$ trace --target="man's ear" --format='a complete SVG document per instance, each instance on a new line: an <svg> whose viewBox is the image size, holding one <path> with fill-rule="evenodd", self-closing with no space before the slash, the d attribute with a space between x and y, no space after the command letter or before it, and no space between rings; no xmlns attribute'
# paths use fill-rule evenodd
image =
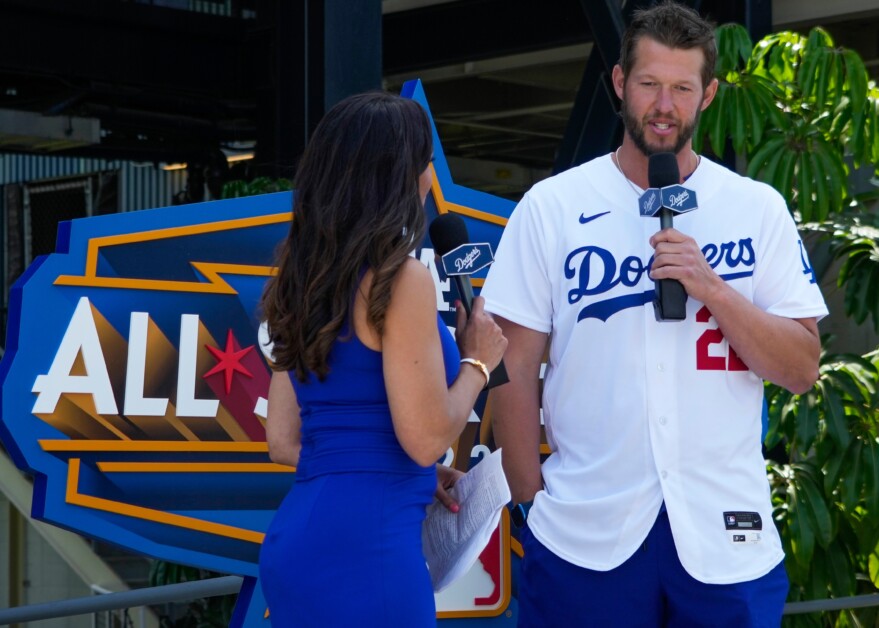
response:
<svg viewBox="0 0 879 628"><path fill-rule="evenodd" d="M718 79L714 78L708 85L705 90L703 94L702 102L700 110L703 111L708 107L713 100L717 92L719 84Z"/></svg>
<svg viewBox="0 0 879 628"><path fill-rule="evenodd" d="M619 99L622 100L624 91L625 80L625 76L620 65L616 64L612 71L612 80L615 92Z"/></svg>

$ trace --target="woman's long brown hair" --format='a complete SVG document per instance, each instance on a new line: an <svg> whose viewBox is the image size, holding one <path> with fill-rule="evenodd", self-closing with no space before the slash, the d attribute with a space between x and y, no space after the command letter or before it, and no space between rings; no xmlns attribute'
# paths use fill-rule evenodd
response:
<svg viewBox="0 0 879 628"><path fill-rule="evenodd" d="M293 218L288 236L279 250L277 275L268 281L261 303L273 346L274 369L293 371L301 382L313 371L321 380L329 373L328 354L349 316L358 284L367 268L375 271L367 306L367 321L382 335L393 280L409 254L424 237L426 220L418 189L418 179L432 158L432 134L426 114L416 101L380 92L373 92L346 98L331 109L321 120L302 157L295 180Z"/></svg>

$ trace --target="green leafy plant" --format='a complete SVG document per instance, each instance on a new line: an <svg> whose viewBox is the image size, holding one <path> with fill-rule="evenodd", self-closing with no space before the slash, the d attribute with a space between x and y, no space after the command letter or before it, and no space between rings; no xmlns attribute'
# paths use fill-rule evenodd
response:
<svg viewBox="0 0 879 628"><path fill-rule="evenodd" d="M832 38L821 28L814 28L807 37L791 32L784 32L768 36L753 46L745 29L741 25L729 24L717 28L718 58L716 69L719 86L714 102L704 113L694 139L694 147L700 151L706 138L715 154L722 155L728 138L736 153L748 158L747 175L769 183L779 191L803 222L826 220L831 213L843 211L850 203L847 155L855 167L879 165L879 89L869 79L863 62L854 51L834 47Z"/></svg>
<svg viewBox="0 0 879 628"><path fill-rule="evenodd" d="M222 199L238 198L255 195L292 190L292 181L283 178L275 179L267 177L259 177L249 181L237 180L228 182L223 186L222 193Z"/></svg>
<svg viewBox="0 0 879 628"><path fill-rule="evenodd" d="M229 625L237 595L225 595L193 600L188 603L184 612L178 617L173 617L168 614L160 614L160 623L163 628L224 628ZM157 586L202 580L222 575L206 570L158 560L154 560L151 566L150 577L150 586Z"/></svg>
<svg viewBox="0 0 879 628"><path fill-rule="evenodd" d="M876 592L879 587L879 488L879 409L876 404L876 392L879 385L879 351L864 356L824 354L821 360L819 381L804 395L795 395L776 386L767 386L770 426L765 445L770 449L785 443L787 461L769 460L768 467L776 522L780 528L787 557L786 566L791 582L790 600L812 600ZM845 621L853 620L856 626L875 614L874 610L827 613L825 617L802 615L790 619L791 624L804 626L849 625Z"/></svg>

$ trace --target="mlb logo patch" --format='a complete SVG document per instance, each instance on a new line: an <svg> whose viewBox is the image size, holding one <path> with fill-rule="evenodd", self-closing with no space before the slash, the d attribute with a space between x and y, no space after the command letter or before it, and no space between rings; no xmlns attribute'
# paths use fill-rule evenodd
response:
<svg viewBox="0 0 879 628"><path fill-rule="evenodd" d="M728 526L735 526L736 524L736 516L732 514L728 514L726 518L726 522Z"/></svg>

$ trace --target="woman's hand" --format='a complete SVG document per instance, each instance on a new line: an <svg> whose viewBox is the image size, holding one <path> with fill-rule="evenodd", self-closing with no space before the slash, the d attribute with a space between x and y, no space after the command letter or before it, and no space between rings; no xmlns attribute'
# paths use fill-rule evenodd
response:
<svg viewBox="0 0 879 628"><path fill-rule="evenodd" d="M491 315L484 311L484 299L480 296L474 298L469 318L460 302L456 304L457 319L456 334L456 340L462 357L476 359L484 363L491 372L500 363L507 346L507 340Z"/></svg>
<svg viewBox="0 0 879 628"><path fill-rule="evenodd" d="M435 498L445 506L450 512L455 513L459 512L460 506L448 492L448 491L465 473L437 463L437 488L435 494Z"/></svg>

